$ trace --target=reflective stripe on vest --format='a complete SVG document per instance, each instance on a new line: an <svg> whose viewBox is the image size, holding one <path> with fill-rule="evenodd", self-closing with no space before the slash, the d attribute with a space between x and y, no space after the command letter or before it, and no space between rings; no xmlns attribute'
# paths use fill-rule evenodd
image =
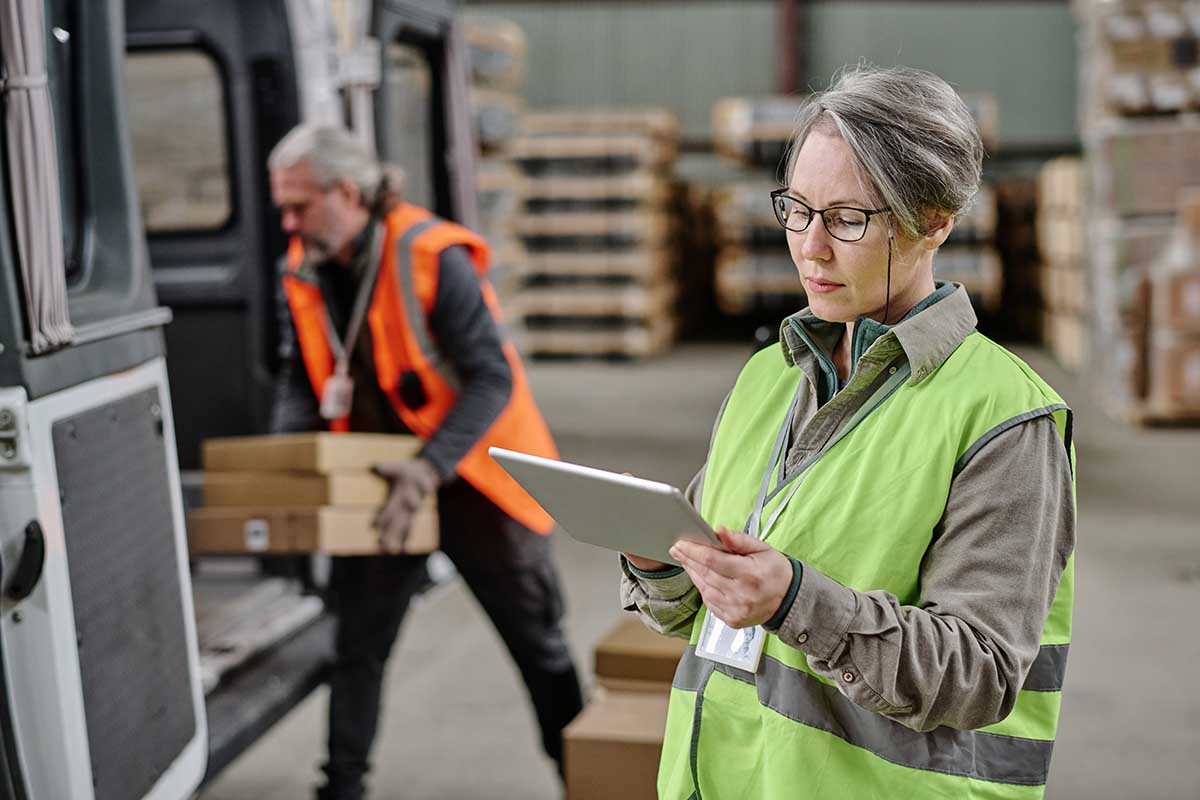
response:
<svg viewBox="0 0 1200 800"><path fill-rule="evenodd" d="M681 662L672 691L658 787L663 800L736 797L751 800L836 797L1041 798L1058 720L1070 636L1074 565L1069 559L1043 631L1042 646L1007 719L978 731L961 731L943 727L923 734L856 705L809 667L805 654L769 634L758 674L712 665L689 650ZM920 566L943 512L954 475L984 441L1032 416L1053 416L1065 443L1070 437L1070 412L1055 392L1009 352L973 333L932 376L902 385L816 461L766 537L770 544L852 589L889 591L904 605L920 606ZM740 375L719 423L706 466L701 514L712 525L742 526L754 504L773 439L804 376L799 369L787 366L778 347L755 354ZM707 611L702 607L693 626L693 645Z"/></svg>
<svg viewBox="0 0 1200 800"><path fill-rule="evenodd" d="M426 210L403 204L386 217L381 269L366 319L371 331L376 374L380 387L405 425L417 436L429 440L457 401L460 388L458 377L437 349L428 325L428 315L435 305L440 253L448 247L460 245L468 250L481 282L485 301L499 323L499 310L486 279L488 252L482 238L460 226L436 218ZM488 447L497 446L557 459L555 444L534 401L519 356L511 343L503 342L503 350L512 374L512 388L508 402L483 436L456 466L456 472L513 518L538 533L549 534L554 520L489 456ZM283 282L310 382L318 398L334 364L325 321L327 316L320 289L294 275L303 261L303 249L295 239L288 250L289 273ZM402 400L401 383L415 380L424 397L424 404L411 408ZM331 429L348 430L347 420L334 421Z"/></svg>

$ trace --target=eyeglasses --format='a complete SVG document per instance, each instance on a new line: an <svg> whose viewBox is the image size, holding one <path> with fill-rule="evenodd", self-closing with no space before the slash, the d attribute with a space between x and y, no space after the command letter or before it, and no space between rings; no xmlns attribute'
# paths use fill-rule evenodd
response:
<svg viewBox="0 0 1200 800"><path fill-rule="evenodd" d="M775 215L780 225L793 232L804 232L809 228L814 217L819 214L828 233L836 239L850 243L857 242L863 239L872 216L889 211L889 207L871 210L848 207L834 207L826 209L813 209L801 201L787 194L787 189L779 189L771 192L772 203Z"/></svg>

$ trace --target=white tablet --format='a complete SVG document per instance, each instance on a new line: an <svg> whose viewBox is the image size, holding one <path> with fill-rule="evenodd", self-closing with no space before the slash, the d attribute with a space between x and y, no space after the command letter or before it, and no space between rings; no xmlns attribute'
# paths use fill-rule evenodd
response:
<svg viewBox="0 0 1200 800"><path fill-rule="evenodd" d="M676 565L668 551L677 540L686 539L724 549L711 528L687 501L679 489L671 485L493 447L488 452L555 520L561 529L576 540L615 551L633 554Z"/></svg>

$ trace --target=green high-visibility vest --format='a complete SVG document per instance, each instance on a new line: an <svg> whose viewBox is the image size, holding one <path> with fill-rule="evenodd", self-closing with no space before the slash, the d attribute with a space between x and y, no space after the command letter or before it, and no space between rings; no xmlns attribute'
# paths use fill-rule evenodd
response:
<svg viewBox="0 0 1200 800"><path fill-rule="evenodd" d="M808 666L806 655L769 634L756 675L699 658L693 651L707 611L702 607L693 626L692 645L681 661L672 688L658 786L662 800L773 800L861 798L1042 798L1058 722L1062 677L1071 630L1074 560L1070 558L1043 631L1041 650L1008 718L975 732L941 727L923 734L854 704ZM765 506L764 518L783 500L787 503L764 540L851 589L890 591L905 605L920 605L920 565L944 510L955 472L994 436L1034 416L1052 415L1070 453L1071 413L1060 397L1022 361L978 333L972 333L936 371L918 382L903 381L805 471L794 495L785 477ZM712 525L742 530L755 505L774 442L804 375L784 361L781 348L771 347L753 356L741 373L719 423L706 467L701 514Z"/></svg>

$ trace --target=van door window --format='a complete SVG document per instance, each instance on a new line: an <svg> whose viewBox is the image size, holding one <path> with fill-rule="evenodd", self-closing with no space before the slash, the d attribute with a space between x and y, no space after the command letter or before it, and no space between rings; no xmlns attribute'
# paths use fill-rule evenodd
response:
<svg viewBox="0 0 1200 800"><path fill-rule="evenodd" d="M233 211L230 162L227 135L225 93L220 69L211 55L201 49L188 47L130 51L125 62L130 126L138 190L144 226L149 234L190 233L222 229L232 220Z"/></svg>
<svg viewBox="0 0 1200 800"><path fill-rule="evenodd" d="M389 121L394 156L392 160L405 169L407 178L405 200L421 207L433 209L435 202L432 163L433 152L431 102L433 74L428 61L422 50L392 41L385 50L384 67L389 74L383 84L392 94L390 107L396 110L395 118Z"/></svg>

